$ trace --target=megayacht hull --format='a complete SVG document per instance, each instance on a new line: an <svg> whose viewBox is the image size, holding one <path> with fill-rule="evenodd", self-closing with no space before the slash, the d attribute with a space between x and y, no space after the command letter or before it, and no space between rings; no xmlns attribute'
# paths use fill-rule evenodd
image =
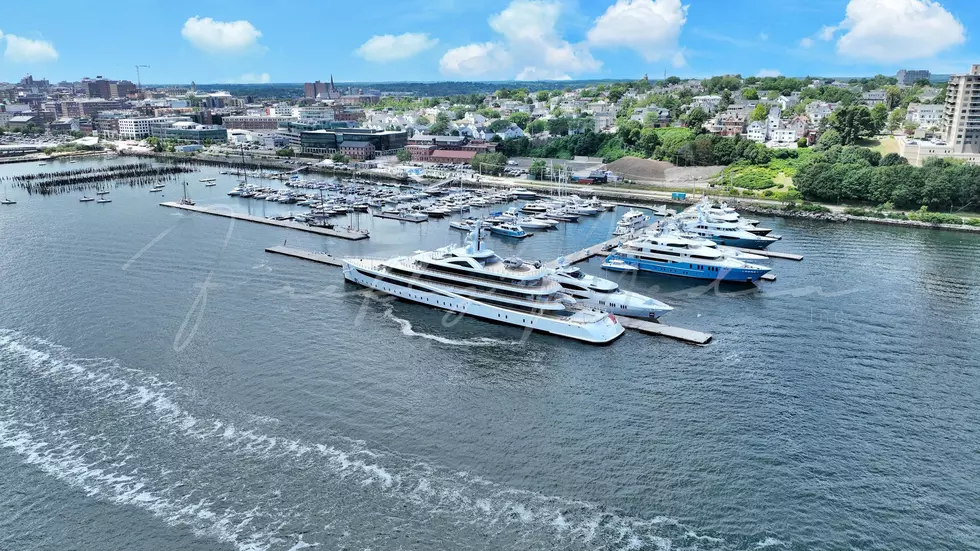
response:
<svg viewBox="0 0 980 551"><path fill-rule="evenodd" d="M494 322L522 327L592 344L607 344L621 336L625 330L611 314L606 316L598 323L582 323L558 320L544 316L499 307L462 296L415 279L410 279L379 271L372 266L372 261L347 259L342 263L345 280L406 300L468 315Z"/></svg>
<svg viewBox="0 0 980 551"><path fill-rule="evenodd" d="M718 268L690 263L666 263L649 260L620 257L616 256L612 258L621 260L628 264L636 267L642 271L667 275L697 279L739 282L755 282L771 270L765 269L739 268Z"/></svg>

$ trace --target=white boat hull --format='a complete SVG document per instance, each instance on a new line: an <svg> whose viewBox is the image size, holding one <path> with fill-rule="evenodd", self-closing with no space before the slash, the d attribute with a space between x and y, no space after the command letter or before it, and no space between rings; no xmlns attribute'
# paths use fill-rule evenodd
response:
<svg viewBox="0 0 980 551"><path fill-rule="evenodd" d="M403 299L500 323L508 324L593 344L605 344L611 342L623 334L624 329L612 315L603 316L601 321L589 323L570 322L499 307L464 297L418 280L409 280L389 274L382 274L372 267L375 261L347 259L342 263L345 280Z"/></svg>

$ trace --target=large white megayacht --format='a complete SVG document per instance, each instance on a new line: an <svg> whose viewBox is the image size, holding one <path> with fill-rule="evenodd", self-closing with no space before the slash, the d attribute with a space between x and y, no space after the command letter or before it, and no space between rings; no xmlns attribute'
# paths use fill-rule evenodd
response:
<svg viewBox="0 0 980 551"><path fill-rule="evenodd" d="M552 270L517 259L503 259L485 246L480 237L480 223L476 220L468 245L460 247L445 247L438 250L384 260L346 257L343 262L344 275L347 280L400 298L501 323L519 326L594 344L610 343L625 331L613 315L584 306L565 293L562 287L552 276Z"/></svg>

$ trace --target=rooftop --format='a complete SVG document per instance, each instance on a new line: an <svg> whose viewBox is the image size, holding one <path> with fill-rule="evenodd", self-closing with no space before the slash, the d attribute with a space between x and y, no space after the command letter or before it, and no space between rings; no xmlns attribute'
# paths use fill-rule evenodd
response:
<svg viewBox="0 0 980 551"><path fill-rule="evenodd" d="M432 156L435 157L459 159L471 159L475 156L477 152L472 150L452 150L438 149L432 152Z"/></svg>

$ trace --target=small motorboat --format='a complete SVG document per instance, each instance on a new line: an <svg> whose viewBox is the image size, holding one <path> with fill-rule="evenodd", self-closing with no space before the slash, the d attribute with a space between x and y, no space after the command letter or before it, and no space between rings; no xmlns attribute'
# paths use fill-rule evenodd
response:
<svg viewBox="0 0 980 551"><path fill-rule="evenodd" d="M602 269L621 272L634 272L639 271L637 267L627 263L620 259L607 259L601 266Z"/></svg>
<svg viewBox="0 0 980 551"><path fill-rule="evenodd" d="M162 187L154 186L148 191L151 193L161 192L165 189Z"/></svg>
<svg viewBox="0 0 980 551"><path fill-rule="evenodd" d="M95 198L87 196L83 196L83 197L79 199L79 202L90 202L95 201Z"/></svg>
<svg viewBox="0 0 980 551"><path fill-rule="evenodd" d="M490 226L489 230L492 234L514 238L525 238L531 235L525 231L519 225L510 223L503 223Z"/></svg>
<svg viewBox="0 0 980 551"><path fill-rule="evenodd" d="M213 187L217 185L216 182L212 181L210 181L205 183L205 187Z"/></svg>
<svg viewBox="0 0 980 551"><path fill-rule="evenodd" d="M95 201L98 204L112 203L112 200L108 198L103 197L101 198L100 198Z"/></svg>
<svg viewBox="0 0 980 551"><path fill-rule="evenodd" d="M100 196L109 194L110 192L111 191L103 190L101 191L97 191L97 195L101 195Z"/></svg>

